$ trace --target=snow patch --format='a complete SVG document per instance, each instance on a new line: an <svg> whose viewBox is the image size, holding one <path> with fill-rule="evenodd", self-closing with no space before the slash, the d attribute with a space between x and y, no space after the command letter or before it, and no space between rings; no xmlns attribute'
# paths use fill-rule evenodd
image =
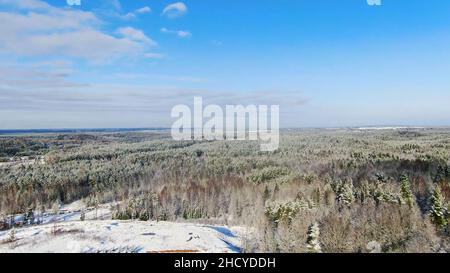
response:
<svg viewBox="0 0 450 273"><path fill-rule="evenodd" d="M241 239L226 227L208 226L196 224L146 221L123 221L99 220L97 221L72 221L19 228L15 230L16 241L8 242L10 231L0 232L0 252L31 253L44 253L48 252L59 253L106 253L110 252L119 253L125 252L130 253L175 252L235 253L241 251Z"/></svg>

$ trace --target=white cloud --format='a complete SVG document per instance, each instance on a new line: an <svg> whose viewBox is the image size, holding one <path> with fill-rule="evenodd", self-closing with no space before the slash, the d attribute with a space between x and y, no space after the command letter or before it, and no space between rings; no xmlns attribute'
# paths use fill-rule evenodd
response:
<svg viewBox="0 0 450 273"><path fill-rule="evenodd" d="M128 13L119 17L123 18L122 19L128 20L135 19L137 17L135 13L130 12Z"/></svg>
<svg viewBox="0 0 450 273"><path fill-rule="evenodd" d="M174 18L179 17L185 14L187 11L188 10L186 5L182 2L175 2L177 3L170 4L165 7L162 13L162 15L164 15L168 17L169 18Z"/></svg>
<svg viewBox="0 0 450 273"><path fill-rule="evenodd" d="M0 128L44 128L61 127L65 128L90 127L125 127L168 126L174 121L170 118L170 110L174 105L192 102L194 96L203 96L205 103L223 105L240 103L245 104L277 104L294 109L298 109L297 101L303 97L296 93L292 95L281 92L253 92L246 93L229 91L205 90L178 87L174 85L170 86L162 86L152 82L167 81L198 82L202 79L164 75L141 75L125 74L123 75L110 75L115 78L122 77L129 79L133 84L115 84L93 83L87 84L72 82L67 79L56 76L48 75L49 80L41 76L37 79L25 78L23 82L14 83L14 87L0 85ZM136 78L147 79L147 83L138 84L134 83ZM36 81L40 83L36 89Z"/></svg>
<svg viewBox="0 0 450 273"><path fill-rule="evenodd" d="M150 7L146 6L144 7L143 7L139 9L136 10L136 13L142 14L145 13L150 13L152 11Z"/></svg>
<svg viewBox="0 0 450 273"><path fill-rule="evenodd" d="M56 33L48 35L36 35L28 37L24 46L18 48L15 50L25 55L31 54L36 55L65 55L73 57L83 58L95 62L99 62L106 61L110 58L117 58L127 54L132 54L134 50L141 51L145 48L136 40L125 37L121 39L114 37L92 29L88 29L64 33ZM31 51L29 45L33 45Z"/></svg>
<svg viewBox="0 0 450 273"><path fill-rule="evenodd" d="M31 35L32 32L60 31L68 29L79 29L99 24L100 22L95 15L89 12L85 12L74 10L58 10L57 12L43 13L30 12L24 15L22 14L14 13L0 12L0 30L4 33L11 35L20 33ZM0 37L0 39L4 39L8 37Z"/></svg>
<svg viewBox="0 0 450 273"><path fill-rule="evenodd" d="M152 59L162 59L166 56L164 54L156 53L145 53L144 56L145 58Z"/></svg>
<svg viewBox="0 0 450 273"><path fill-rule="evenodd" d="M130 12L120 17L123 19L128 20L138 18L136 17L140 14L150 13L152 11L150 7L147 6L140 8L134 11L135 12Z"/></svg>
<svg viewBox="0 0 450 273"><path fill-rule="evenodd" d="M28 12L24 13L14 12L0 12L0 54L23 56L58 56L80 58L85 59L92 63L100 63L126 57L136 57L145 53L151 47L157 44L140 30L132 28L120 28L117 32L121 37L117 37L100 29L103 22L92 13L85 11L53 7L39 0L0 0L0 5L13 6Z"/></svg>
<svg viewBox="0 0 450 273"><path fill-rule="evenodd" d="M115 9L120 11L121 9L122 11L122 6L119 0L109 0L107 1L109 5L113 7Z"/></svg>
<svg viewBox="0 0 450 273"><path fill-rule="evenodd" d="M170 30L164 27L159 30L163 33L172 34L174 34L181 38L188 38L192 36L192 33L188 31L184 30Z"/></svg>
<svg viewBox="0 0 450 273"><path fill-rule="evenodd" d="M213 40L209 42L214 46L222 46L223 44L223 42L218 40Z"/></svg>
<svg viewBox="0 0 450 273"><path fill-rule="evenodd" d="M190 37L193 35L188 31L177 31L177 35L180 37L185 38Z"/></svg>
<svg viewBox="0 0 450 273"><path fill-rule="evenodd" d="M130 27L125 27L117 29L117 32L122 35L122 36L131 40L145 43L151 46L155 46L158 44L151 39L147 36L145 34L143 31Z"/></svg>
<svg viewBox="0 0 450 273"><path fill-rule="evenodd" d="M367 0L367 4L371 6L380 6L382 5L381 0Z"/></svg>
<svg viewBox="0 0 450 273"><path fill-rule="evenodd" d="M0 0L0 5L6 5L13 6L20 9L39 10L48 10L52 9L52 6L51 6L45 2L40 0Z"/></svg>

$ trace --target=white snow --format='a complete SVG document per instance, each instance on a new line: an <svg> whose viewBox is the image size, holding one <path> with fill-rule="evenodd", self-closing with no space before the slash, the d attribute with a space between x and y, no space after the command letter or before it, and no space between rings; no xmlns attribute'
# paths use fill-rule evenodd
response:
<svg viewBox="0 0 450 273"><path fill-rule="evenodd" d="M220 227L186 223L126 221L100 220L96 221L77 221L46 224L15 229L16 240L12 242L8 241L11 231L0 231L0 252L30 253L44 253L48 252L61 253L80 252L84 253L95 252L133 252L138 253L161 252L194 252L223 253L240 251L240 238L229 229L225 227Z"/></svg>
<svg viewBox="0 0 450 273"><path fill-rule="evenodd" d="M111 209L110 209L113 204L105 204L99 205L97 209L93 207L88 207L86 208L82 201L76 201L76 202L66 205L61 206L57 214L50 212L46 212L42 213L38 211L35 211L35 222L42 224L46 224L54 222L58 222L77 221L81 219L81 214L83 210L85 214L85 220L106 220L111 219ZM14 222L18 223L22 222L24 218L24 214L14 215Z"/></svg>
<svg viewBox="0 0 450 273"><path fill-rule="evenodd" d="M33 159L29 159L28 157L24 157L16 159L15 158L11 158L9 162L2 162L0 163L0 167L11 167L24 166L38 164L45 165L45 158L42 156L37 157L39 158Z"/></svg>
<svg viewBox="0 0 450 273"><path fill-rule="evenodd" d="M394 127L396 126L391 126L379 127L373 126L375 127L360 127L355 129L360 130L396 130L413 129L424 129L424 127L414 127L400 126Z"/></svg>
<svg viewBox="0 0 450 273"><path fill-rule="evenodd" d="M14 240L11 240L11 230L0 231L0 253L6 252L23 253L62 253L121 252L145 253L158 252L193 252L224 253L241 252L241 235L245 235L246 229L241 227L229 228L221 226L212 226L200 224L147 221L121 221L111 220L110 204L100 206L96 213L94 208L84 209L86 213L85 221L80 221L80 217L83 206L83 202L76 202L69 205L62 206L58 215L46 214L42 217L42 224L15 228Z"/></svg>

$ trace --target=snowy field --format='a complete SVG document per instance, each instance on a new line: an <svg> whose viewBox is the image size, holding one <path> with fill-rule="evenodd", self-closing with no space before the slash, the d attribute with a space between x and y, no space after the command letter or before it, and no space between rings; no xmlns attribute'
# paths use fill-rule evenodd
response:
<svg viewBox="0 0 450 273"><path fill-rule="evenodd" d="M68 206L63 206L57 215L46 214L42 218L42 224L24 227L0 232L0 253L7 252L44 253L48 252L59 253L142 253L167 252L196 252L219 253L232 253L241 251L241 239L244 229L239 227L231 228L198 224L146 221L121 221L111 220L108 205L101 206L97 211L91 208L86 210L86 221L80 221L80 215L79 204L75 203Z"/></svg>

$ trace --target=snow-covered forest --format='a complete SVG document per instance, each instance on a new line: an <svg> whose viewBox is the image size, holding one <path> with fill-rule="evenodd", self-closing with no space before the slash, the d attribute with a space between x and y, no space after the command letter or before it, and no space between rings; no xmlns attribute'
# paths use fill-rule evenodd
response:
<svg viewBox="0 0 450 273"><path fill-rule="evenodd" d="M99 252L185 251L204 252L434 252L449 251L450 151L449 131L445 129L429 129L385 128L378 130L361 128L341 130L284 130L281 135L280 149L274 152L261 152L257 142L243 141L173 141L164 133L141 132L21 135L0 137L0 251L17 252L34 250L40 252L62 251ZM72 242L70 247L61 243Z"/></svg>

